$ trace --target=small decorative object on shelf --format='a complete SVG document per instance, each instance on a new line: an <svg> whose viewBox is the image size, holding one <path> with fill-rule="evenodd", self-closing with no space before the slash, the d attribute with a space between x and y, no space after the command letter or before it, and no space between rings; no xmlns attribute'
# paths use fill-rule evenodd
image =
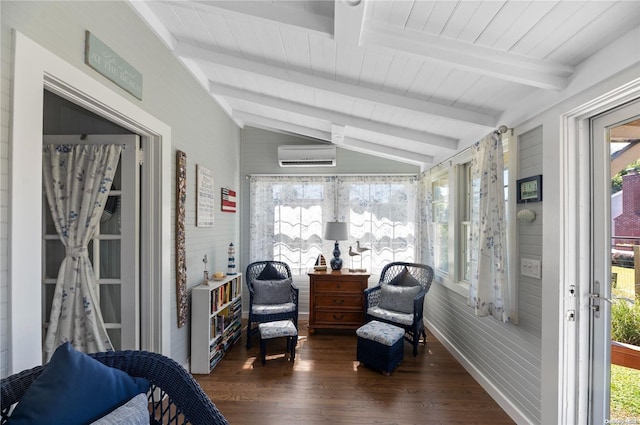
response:
<svg viewBox="0 0 640 425"><path fill-rule="evenodd" d="M319 254L316 261L314 266L314 270L319 271L326 271L327 269L326 261L323 255Z"/></svg>
<svg viewBox="0 0 640 425"><path fill-rule="evenodd" d="M203 258L204 268L204 274L203 285L208 285L209 275L207 268L208 259L206 253Z"/></svg>
<svg viewBox="0 0 640 425"><path fill-rule="evenodd" d="M228 251L228 268L227 275L234 275L236 274L235 263L235 249L233 243L230 243Z"/></svg>

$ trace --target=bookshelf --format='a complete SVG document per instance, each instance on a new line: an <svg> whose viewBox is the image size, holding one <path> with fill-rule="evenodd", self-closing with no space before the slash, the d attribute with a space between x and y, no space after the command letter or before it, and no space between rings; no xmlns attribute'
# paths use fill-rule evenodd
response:
<svg viewBox="0 0 640 425"><path fill-rule="evenodd" d="M191 373L198 374L209 374L224 355L241 336L242 296L242 274L228 275L223 280L209 280L207 284L200 285L192 289L191 328Z"/></svg>

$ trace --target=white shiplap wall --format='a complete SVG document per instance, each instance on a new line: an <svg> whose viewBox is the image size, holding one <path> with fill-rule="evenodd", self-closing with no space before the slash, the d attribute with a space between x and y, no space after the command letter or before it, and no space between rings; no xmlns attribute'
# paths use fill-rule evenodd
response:
<svg viewBox="0 0 640 425"><path fill-rule="evenodd" d="M239 239L238 215L216 212L214 228L199 228L195 226L195 164L202 164L214 172L216 192L223 186L238 186L240 130L207 93L146 26L126 2L18 2L2 1L2 137L0 165L2 214L0 221L2 228L1 253L2 263L0 270L2 281L0 296L0 348L0 373L5 377L9 360L5 354L8 342L7 287L20 282L7 282L7 180L9 141L8 113L11 103L9 73L11 67L12 29L16 29L77 68L171 127L172 145L171 175L175 175L175 151L180 150L187 152L187 194L186 225L188 289L201 282L203 266L202 257L208 254L210 269L226 266L226 250L229 242ZM89 30L141 72L144 78L143 101L137 100L85 65L83 56L85 30ZM171 310L163 313L171 316L171 357L185 366L189 358L190 336L189 325L177 328L175 291L171 291ZM175 258L172 254L170 282L175 282ZM172 208L170 223L174 223L176 209ZM175 200L175 184L172 184L171 197ZM172 224L171 252L175 243ZM11 306L11 308L28 308L25 306ZM215 205L219 211L219 197Z"/></svg>
<svg viewBox="0 0 640 425"><path fill-rule="evenodd" d="M0 147L0 378L8 375L8 334L9 330L8 313L8 208L8 176L9 164L8 160L9 152L9 119L10 115L8 94L10 90L11 81L10 77L11 63L11 38L3 27L0 36L1 49L0 62L0 86L2 95L0 101L0 124L1 128ZM0 1L0 7L3 25L4 21L5 6Z"/></svg>
<svg viewBox="0 0 640 425"><path fill-rule="evenodd" d="M242 243L235 258L240 258L240 271L247 268L249 256L249 234L243 230L249 228L249 180L244 177L254 174L281 174L294 175L325 174L329 175L344 174L419 174L418 167L347 150L341 148L337 149L337 167L299 168L282 168L278 166L277 149L278 145L293 144L307 145L319 142L287 134L273 132L251 127L245 127L242 132L241 189L239 196L241 208L241 232ZM300 290L299 310L301 317L306 317L309 310L309 284L307 276L294 277L294 281ZM378 277L372 276L369 281L370 285L377 283ZM247 298L243 311L247 313L248 303Z"/></svg>
<svg viewBox="0 0 640 425"><path fill-rule="evenodd" d="M476 377L484 376L496 390L502 394L522 416L534 423L541 423L541 344L542 280L519 276L520 256L540 260L542 256L542 203L533 203L526 206L536 212L538 218L531 224L516 224L518 253L510 265L517 268L519 324L504 324L490 317L476 317L472 309L467 306L465 298L435 282L426 298L425 316L429 325L454 351L456 355L467 360L475 370ZM537 127L519 136L517 141L518 157L518 178L542 174L542 127ZM522 209L524 204L517 204L516 209Z"/></svg>
<svg viewBox="0 0 640 425"><path fill-rule="evenodd" d="M517 223L517 236L518 254L513 266L517 268L516 276L518 277L518 294L519 326L538 338L541 338L542 285L542 280L520 275L520 259L524 258L542 261L542 231L543 225L542 202L516 205L517 211L526 208L536 213L536 220L531 223ZM518 173L518 179L542 174L542 127L537 127L519 136L517 145L519 162Z"/></svg>

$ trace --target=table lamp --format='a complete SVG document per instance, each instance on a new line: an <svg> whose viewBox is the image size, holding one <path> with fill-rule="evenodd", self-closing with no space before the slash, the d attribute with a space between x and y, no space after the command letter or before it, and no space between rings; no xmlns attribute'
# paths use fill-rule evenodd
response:
<svg viewBox="0 0 640 425"><path fill-rule="evenodd" d="M334 240L335 244L333 252L333 257L330 261L330 265L332 270L342 270L342 260L340 257L340 253L338 241L347 240L348 238L348 230L346 222L341 222L335 221L326 223L324 239L329 240Z"/></svg>

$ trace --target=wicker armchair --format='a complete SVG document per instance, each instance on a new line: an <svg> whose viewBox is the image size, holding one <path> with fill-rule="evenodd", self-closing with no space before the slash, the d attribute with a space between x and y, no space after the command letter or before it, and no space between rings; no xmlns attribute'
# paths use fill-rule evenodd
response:
<svg viewBox="0 0 640 425"><path fill-rule="evenodd" d="M289 302L285 304L259 305L254 303L255 290L254 283L268 264L274 267L280 275L286 278L293 278L289 267L286 263L278 261L260 261L251 263L247 266L245 279L249 290L249 314L247 330L247 349L251 348L251 336L259 331L257 324L261 323L291 319L297 329L298 325L298 307L299 289L292 283L290 289Z"/></svg>
<svg viewBox="0 0 640 425"><path fill-rule="evenodd" d="M423 318L424 298L430 288L433 277L433 270L430 266L414 263L394 262L386 265L383 269L380 276L379 285L365 290L365 303L366 321L376 320L392 324L401 327L405 329L405 339L413 344L413 355L416 356L419 342L422 336L426 343L426 334L423 323ZM401 313L379 307L382 284L398 285L397 278L404 273L405 267L413 279L422 287L413 300L413 313Z"/></svg>
<svg viewBox="0 0 640 425"><path fill-rule="evenodd" d="M145 378L151 382L151 388L148 394L150 409L150 423L154 425L165 424L182 425L186 424L201 425L218 425L229 424L195 380L183 367L173 360L160 354L142 351L116 351L90 354L88 355L108 366L119 369L132 376ZM0 425L6 424L9 418L11 406L20 401L25 392L43 370L44 366L37 367L17 373L1 380L0 397Z"/></svg>

